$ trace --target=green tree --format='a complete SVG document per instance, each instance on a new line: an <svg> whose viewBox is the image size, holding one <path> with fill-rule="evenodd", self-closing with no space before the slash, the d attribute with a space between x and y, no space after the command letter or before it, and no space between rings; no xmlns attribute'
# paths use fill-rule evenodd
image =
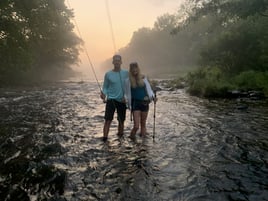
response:
<svg viewBox="0 0 268 201"><path fill-rule="evenodd" d="M201 20L210 16L214 16L215 19L213 24L208 28L207 32L211 37L203 47L200 56L200 64L203 66L219 66L227 73L239 73L239 72L251 69L256 70L267 70L266 66L267 50L266 52L267 44L266 46L268 30L267 22L268 23L266 14L268 2L267 0L250 0L252 1L245 0L229 1L231 0L224 1L214 0L208 1L194 0L190 0L187 2L192 2L195 6L191 7L192 11L187 20L188 26L192 26L192 24L196 24Z"/></svg>
<svg viewBox="0 0 268 201"><path fill-rule="evenodd" d="M172 15L168 13L158 17L154 24L154 29L158 30L156 31L161 31L165 30L170 32L177 26L177 22L178 20L176 16L174 15Z"/></svg>
<svg viewBox="0 0 268 201"><path fill-rule="evenodd" d="M0 32L0 59L1 61L0 72L2 80L4 76L11 74L15 71L20 71L25 70L27 66L31 64L31 56L29 50L30 46L25 32L26 23L27 24L25 20L15 8L16 4L17 3L5 0L0 2L0 25L1 23Z"/></svg>
<svg viewBox="0 0 268 201"><path fill-rule="evenodd" d="M67 69L68 70L70 65L78 61L78 54L80 39L74 34L73 29L74 27L70 20L73 16L73 12L66 7L63 0L2 0L0 4L0 22L2 26L0 28L0 59L3 64L0 68L1 74L1 80L9 80L13 77L21 77L27 74L27 79L30 75L38 79L45 73L51 72L51 74L60 73Z"/></svg>
<svg viewBox="0 0 268 201"><path fill-rule="evenodd" d="M226 22L230 20L230 19L234 20L238 18L242 18L244 19L250 16L257 14L268 17L267 9L268 7L268 0L224 0L226 1L220 0L187 0L187 2L192 5L188 8L191 10L187 12L191 14L188 17L188 22L194 20L195 20L209 13L214 13L212 14L216 15Z"/></svg>
<svg viewBox="0 0 268 201"><path fill-rule="evenodd" d="M263 89L267 92L267 82L257 80L266 80L259 75L267 74L268 67L267 63L268 59L267 42L268 29L267 10L268 0L238 0L234 1L228 0L225 1L215 0L204 1L200 0L188 0L191 4L188 17L183 26L188 27L201 21L210 16L214 16L216 23L209 27L207 32L209 36L206 44L203 44L200 54L200 61L201 67L194 75L187 77L190 79L189 83L198 83L190 85L190 92L193 88L194 93L205 94L215 94L219 91L225 91L231 87L237 87L241 89ZM219 80L211 81L210 77L214 78L216 77L208 72L220 69L221 75ZM201 71L205 76L204 77L198 76ZM225 83L232 83L232 86L227 84ZM247 78L251 76L250 80Z"/></svg>

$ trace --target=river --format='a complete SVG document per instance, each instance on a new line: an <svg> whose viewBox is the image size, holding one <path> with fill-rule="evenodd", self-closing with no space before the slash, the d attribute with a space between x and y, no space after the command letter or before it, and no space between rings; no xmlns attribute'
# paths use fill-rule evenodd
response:
<svg viewBox="0 0 268 201"><path fill-rule="evenodd" d="M147 201L235 201L261 201L268 200L268 105L266 100L255 101L246 100L247 108L236 107L242 103L237 100L208 100L190 96L183 89L172 91L165 89L157 92L158 100L156 104L151 103L147 127L149 134L144 138L137 136L135 140L128 138L132 124L128 112L125 124L125 135L120 138L116 135L117 129L117 121L112 123L108 141L105 143L101 140L103 123L104 105L99 97L98 85L93 82L64 82L29 88L25 87L4 89L0 89L0 200L40 201L51 200L65 201L122 200L130 201L134 200Z"/></svg>

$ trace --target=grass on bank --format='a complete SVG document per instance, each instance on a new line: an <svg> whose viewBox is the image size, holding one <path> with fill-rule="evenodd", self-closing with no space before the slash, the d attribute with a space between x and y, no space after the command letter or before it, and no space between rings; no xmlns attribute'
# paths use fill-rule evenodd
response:
<svg viewBox="0 0 268 201"><path fill-rule="evenodd" d="M214 67L209 67L205 68L200 68L187 74L187 76L183 78L176 78L169 82L170 87L179 88L182 86L182 83L186 83L189 94L201 97L210 98L222 98L226 97L227 93L233 90L246 91L250 91L254 90L264 93L265 97L268 97L268 72L261 72L252 70L243 72L237 75L227 75L222 72L220 68Z"/></svg>

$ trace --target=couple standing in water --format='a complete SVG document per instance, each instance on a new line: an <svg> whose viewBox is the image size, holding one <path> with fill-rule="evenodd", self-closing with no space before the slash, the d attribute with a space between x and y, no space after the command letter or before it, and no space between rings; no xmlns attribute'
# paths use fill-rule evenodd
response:
<svg viewBox="0 0 268 201"><path fill-rule="evenodd" d="M120 55L113 55L113 62L114 68L106 73L104 77L103 88L100 97L106 102L104 119L105 119L103 130L103 141L107 141L111 123L113 119L115 111L117 111L118 129L118 135L122 137L124 130L124 122L126 117L126 113L127 107L131 112L131 118L133 117L134 124L132 129L130 133L130 137L134 138L140 127L140 132L141 136L146 136L146 122L148 114L149 108L149 103L156 100L154 93L148 80L145 76L141 74L140 69L137 62L130 63L129 67L129 71L121 69L122 59Z"/></svg>

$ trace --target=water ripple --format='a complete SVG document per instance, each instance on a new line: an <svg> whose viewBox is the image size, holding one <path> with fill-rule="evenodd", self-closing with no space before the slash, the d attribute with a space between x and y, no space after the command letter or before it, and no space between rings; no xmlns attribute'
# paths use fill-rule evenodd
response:
<svg viewBox="0 0 268 201"><path fill-rule="evenodd" d="M156 114L154 118L153 111L155 105L151 104L148 119L148 127L149 135L145 138L138 137L133 141L128 136L133 123L127 117L125 135L120 138L116 135L117 123L113 121L107 144L101 141L103 123L104 105L100 99L97 84L89 82L80 83L70 82L65 82L42 87L18 89L1 90L0 95L0 162L0 198L10 199L19 197L23 200L66 200L70 201L99 200L149 200L160 201L164 200L199 201L217 200L221 201L234 200L268 200L268 182L266 178L268 174L268 141L267 136L268 122L267 102L250 102L247 110L238 110L235 101L217 100L208 100L190 96L183 90L172 91L164 90L158 92L158 101L155 106ZM152 139L152 132L155 125L155 140Z"/></svg>

